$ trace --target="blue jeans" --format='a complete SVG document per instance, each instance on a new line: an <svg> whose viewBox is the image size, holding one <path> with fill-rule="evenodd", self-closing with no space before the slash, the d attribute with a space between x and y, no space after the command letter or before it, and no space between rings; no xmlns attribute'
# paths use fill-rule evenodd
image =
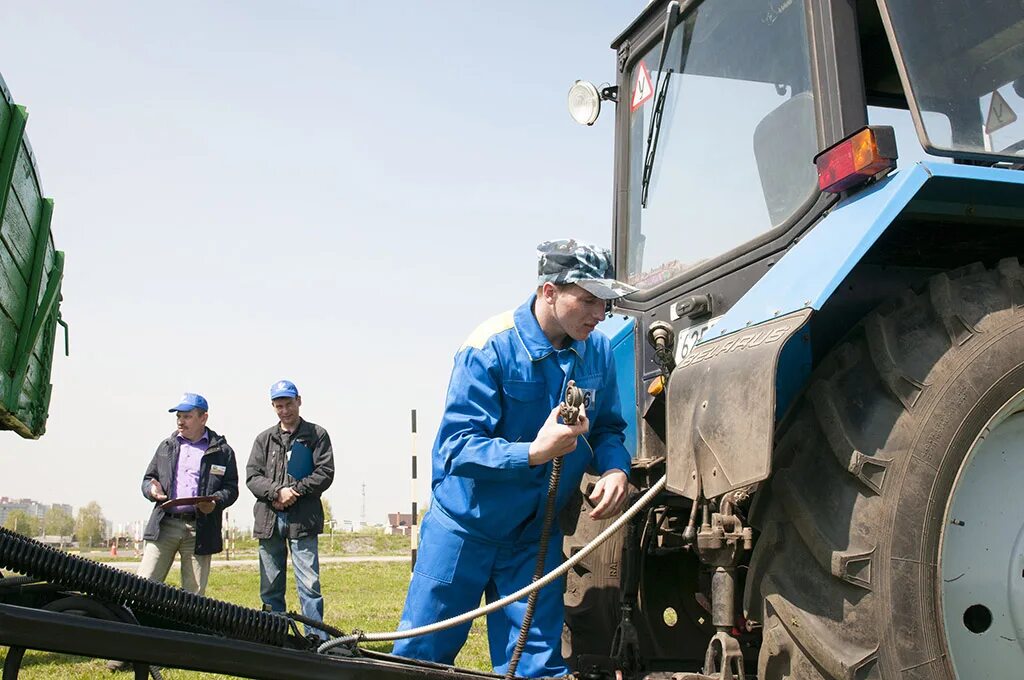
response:
<svg viewBox="0 0 1024 680"><path fill-rule="evenodd" d="M288 552L290 552L296 579L298 596L302 615L310 619L322 622L324 606L319 577L318 536L314 535L295 539L288 539L287 513L278 513L271 538L259 540L260 592L262 603L275 612L286 612L285 596ZM326 640L328 636L325 631L305 626L306 635L312 633Z"/></svg>

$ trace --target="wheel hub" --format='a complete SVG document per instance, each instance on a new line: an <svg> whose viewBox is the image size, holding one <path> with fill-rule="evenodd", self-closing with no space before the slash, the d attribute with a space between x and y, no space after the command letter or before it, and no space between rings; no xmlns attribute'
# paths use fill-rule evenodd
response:
<svg viewBox="0 0 1024 680"><path fill-rule="evenodd" d="M959 678L1006 677L1007 669L1024 669L1024 492L1024 412L1020 411L1023 399L1019 395L998 413L967 455L954 486L943 529L940 570L944 624L953 664Z"/></svg>

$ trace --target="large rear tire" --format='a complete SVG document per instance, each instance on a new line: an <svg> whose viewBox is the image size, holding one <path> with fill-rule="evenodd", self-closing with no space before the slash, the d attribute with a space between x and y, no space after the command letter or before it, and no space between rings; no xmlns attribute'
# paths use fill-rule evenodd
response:
<svg viewBox="0 0 1024 680"><path fill-rule="evenodd" d="M763 623L763 642L759 657L758 680L908 679L949 680L957 676L948 640L963 632L946 628L969 624L967 612L943 611L942 547L950 502L966 459L995 417L1017 402L1024 386L1024 274L1016 259L1007 259L992 271L976 266L934 277L923 292L907 294L867 316L819 366L808 390L780 428L772 479L757 496L750 521L762 531L753 553L744 604L748 617ZM1024 519L1023 494L998 500L1011 506L1007 516ZM1017 474L1024 471L1024 455L1009 462ZM958 670L960 679L979 677L966 666ZM1000 677L1014 677L1021 670L1007 667Z"/></svg>

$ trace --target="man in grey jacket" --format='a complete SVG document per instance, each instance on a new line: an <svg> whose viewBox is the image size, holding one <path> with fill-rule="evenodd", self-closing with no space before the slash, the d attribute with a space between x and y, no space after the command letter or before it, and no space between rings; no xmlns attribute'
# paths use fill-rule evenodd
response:
<svg viewBox="0 0 1024 680"><path fill-rule="evenodd" d="M323 601L319 578L318 535L323 532L324 518L321 495L331 485L334 475L333 452L329 435L324 428L304 420L298 415L302 401L293 382L282 380L271 385L270 395L279 423L257 435L246 468L246 484L257 500L254 509L254 535L259 541L261 596L264 607L276 612L285 612L287 554L291 553L302 615L316 621L323 621ZM305 631L326 639L326 632L307 626Z"/></svg>
<svg viewBox="0 0 1024 680"><path fill-rule="evenodd" d="M224 437L206 427L209 404L203 396L187 392L169 411L175 413L177 431L159 444L142 480L142 494L154 504L144 535L146 545L138 574L142 577L164 582L176 554L180 554L182 589L204 596L209 576L212 555L222 551L222 517L224 509L233 504L238 497L238 478L234 452ZM163 504L169 499L208 497L214 499L164 509Z"/></svg>

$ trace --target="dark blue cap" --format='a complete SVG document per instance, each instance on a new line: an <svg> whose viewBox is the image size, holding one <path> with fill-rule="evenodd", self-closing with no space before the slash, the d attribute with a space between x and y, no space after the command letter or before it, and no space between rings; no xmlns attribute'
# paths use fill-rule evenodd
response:
<svg viewBox="0 0 1024 680"><path fill-rule="evenodd" d="M181 398L179 403L175 406L169 409L169 412L186 412L197 408L205 411L209 411L208 402L204 397L198 394L192 393L184 393Z"/></svg>
<svg viewBox="0 0 1024 680"><path fill-rule="evenodd" d="M297 389L294 383L288 380L281 380L274 383L270 389L270 397L272 400L278 398L295 398L299 396Z"/></svg>

